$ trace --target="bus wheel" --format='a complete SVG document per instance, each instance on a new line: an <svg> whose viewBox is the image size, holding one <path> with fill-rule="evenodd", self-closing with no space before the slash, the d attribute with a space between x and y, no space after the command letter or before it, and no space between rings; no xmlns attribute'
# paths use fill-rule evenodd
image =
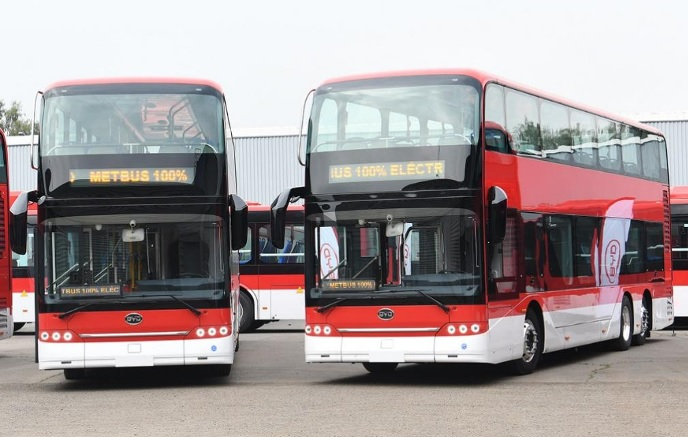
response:
<svg viewBox="0 0 688 437"><path fill-rule="evenodd" d="M252 332L257 328L256 324L254 307L253 302L250 296L246 292L241 292L239 301L241 308L241 314L239 328L240 333Z"/></svg>
<svg viewBox="0 0 688 437"><path fill-rule="evenodd" d="M377 374L375 375L384 374L388 374L394 371L397 367L399 363L392 363L382 362L384 363L376 362L363 362L363 366L366 370L372 374Z"/></svg>
<svg viewBox="0 0 688 437"><path fill-rule="evenodd" d="M613 346L615 350L620 351L628 350L632 342L633 320L633 315L631 302L628 296L624 296L622 300L620 319L620 332L618 337L613 342Z"/></svg>
<svg viewBox="0 0 688 437"><path fill-rule="evenodd" d="M85 376L85 369L83 368L67 368L69 369L64 369L64 376L66 380L76 380L83 379Z"/></svg>
<svg viewBox="0 0 688 437"><path fill-rule="evenodd" d="M23 322L13 323L13 332L16 332L21 329L21 328L25 326L25 323Z"/></svg>
<svg viewBox="0 0 688 437"><path fill-rule="evenodd" d="M536 368L542 353L543 347L543 342L544 338L542 334L542 329L539 317L534 309L529 308L526 314L523 327L523 353L521 358L511 361L507 363L507 369L511 374L518 375L523 375L532 373Z"/></svg>
<svg viewBox="0 0 688 437"><path fill-rule="evenodd" d="M647 298L643 297L641 304L641 329L639 334L633 336L632 340L632 344L639 346L644 344L649 336L650 332L650 319L649 304Z"/></svg>

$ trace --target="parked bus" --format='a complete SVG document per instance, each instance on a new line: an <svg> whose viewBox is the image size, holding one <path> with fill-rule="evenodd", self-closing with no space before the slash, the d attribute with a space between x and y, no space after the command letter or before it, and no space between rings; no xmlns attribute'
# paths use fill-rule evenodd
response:
<svg viewBox="0 0 688 437"><path fill-rule="evenodd" d="M12 253L12 310L15 332L22 328L28 323L33 323L35 319L35 304L34 261L34 240L36 225L36 209L35 204L30 204L27 217L27 234L26 253L22 254ZM11 205L20 193L12 191L11 196Z"/></svg>
<svg viewBox="0 0 688 437"><path fill-rule="evenodd" d="M8 338L12 336L13 332L12 293L11 284L12 279L11 264L11 254L9 242L9 227L10 221L8 213L10 198L9 200L10 193L8 183L8 164L7 140L3 131L0 128L0 147L1 151L0 158L0 339Z"/></svg>
<svg viewBox="0 0 688 437"><path fill-rule="evenodd" d="M684 326L688 320L688 187L684 186L680 186L671 188L672 252L673 275L674 297L674 314L676 318L676 325Z"/></svg>
<svg viewBox="0 0 688 437"><path fill-rule="evenodd" d="M28 202L36 203L37 221L35 244L36 310L36 350L39 369L63 369L66 379L82 378L87 368L187 365L207 365L211 374L229 375L238 343L238 249L246 244L247 206L236 194L234 151L224 95L217 84L204 80L174 79L107 79L58 82L40 93L40 142L32 148L32 165L38 170L37 190L21 193L12 205L12 249L18 254L26 254Z"/></svg>
<svg viewBox="0 0 688 437"><path fill-rule="evenodd" d="M303 197L305 210L305 354L307 362L361 362L369 372L390 372L400 363L501 363L514 374L532 373L543 353L604 341L621 351L645 342L652 329L661 329L673 323L668 169L665 139L656 129L554 97L494 76L471 70L441 70L368 75L327 81L315 90L308 128L305 162L305 186L285 190L273 203L273 246L283 246L284 211L289 202Z"/></svg>
<svg viewBox="0 0 688 437"><path fill-rule="evenodd" d="M268 322L280 320L304 320L304 279L303 275L304 255L303 230L303 206L291 206L286 215L286 240L283 248L277 249L270 242L270 206L253 203L248 203L249 236L246 244L240 251L240 273L241 289L240 300L241 310L240 332L252 332Z"/></svg>

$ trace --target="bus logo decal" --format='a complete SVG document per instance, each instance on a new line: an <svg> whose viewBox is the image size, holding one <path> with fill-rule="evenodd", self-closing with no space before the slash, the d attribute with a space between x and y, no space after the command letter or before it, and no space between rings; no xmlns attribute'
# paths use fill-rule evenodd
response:
<svg viewBox="0 0 688 437"><path fill-rule="evenodd" d="M605 251L605 271L609 284L613 285L617 284L620 265L621 263L621 243L615 239L608 242Z"/></svg>
<svg viewBox="0 0 688 437"><path fill-rule="evenodd" d="M143 319L142 315L141 315L137 313L130 313L125 316L125 322L128 324L133 325L137 325L141 323Z"/></svg>
<svg viewBox="0 0 688 437"><path fill-rule="evenodd" d="M383 308L378 311L378 317L382 320L391 320L394 316L394 311L391 309L387 308Z"/></svg>

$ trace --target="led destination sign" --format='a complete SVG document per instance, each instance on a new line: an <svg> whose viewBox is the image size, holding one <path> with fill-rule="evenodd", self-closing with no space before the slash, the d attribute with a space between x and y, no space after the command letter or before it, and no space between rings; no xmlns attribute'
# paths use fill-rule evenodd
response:
<svg viewBox="0 0 688 437"><path fill-rule="evenodd" d="M64 286L59 288L59 293L62 298L76 298L91 297L114 296L121 296L121 286L117 284L112 285L95 285L73 286Z"/></svg>
<svg viewBox="0 0 688 437"><path fill-rule="evenodd" d="M150 183L154 184L165 183L189 184L193 183L194 176L194 167L188 167L162 168L151 167L147 168L121 168L99 169L70 169L70 182L87 182L91 184L146 184Z"/></svg>
<svg viewBox="0 0 688 437"><path fill-rule="evenodd" d="M350 279L346 280L324 280L321 285L322 292L333 291L345 291L349 290L364 291L372 291L376 290L376 284L375 280L370 279Z"/></svg>
<svg viewBox="0 0 688 437"><path fill-rule="evenodd" d="M438 160L436 161L407 161L376 163L372 164L365 163L357 164L329 165L329 183L340 183L397 180L413 180L440 179L445 177L445 160Z"/></svg>

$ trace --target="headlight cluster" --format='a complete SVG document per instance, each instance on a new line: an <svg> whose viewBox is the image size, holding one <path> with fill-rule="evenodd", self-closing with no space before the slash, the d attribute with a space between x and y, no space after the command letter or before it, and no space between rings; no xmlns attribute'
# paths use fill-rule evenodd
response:
<svg viewBox="0 0 688 437"><path fill-rule="evenodd" d="M212 326L198 327L192 330L189 334L189 338L214 338L228 336L231 332L231 327L224 325L226 326Z"/></svg>
<svg viewBox="0 0 688 437"><path fill-rule="evenodd" d="M483 322L475 322L473 323L451 323L444 326L440 331L440 335L472 335L481 334L487 332L488 328L487 323Z"/></svg>
<svg viewBox="0 0 688 437"><path fill-rule="evenodd" d="M71 342L77 339L77 337L72 331L68 330L53 330L49 331L41 331L39 334L39 339L44 342Z"/></svg>
<svg viewBox="0 0 688 437"><path fill-rule="evenodd" d="M336 331L330 325L324 324L315 324L311 325L309 324L305 326L305 332L307 335L326 336L332 335Z"/></svg>

